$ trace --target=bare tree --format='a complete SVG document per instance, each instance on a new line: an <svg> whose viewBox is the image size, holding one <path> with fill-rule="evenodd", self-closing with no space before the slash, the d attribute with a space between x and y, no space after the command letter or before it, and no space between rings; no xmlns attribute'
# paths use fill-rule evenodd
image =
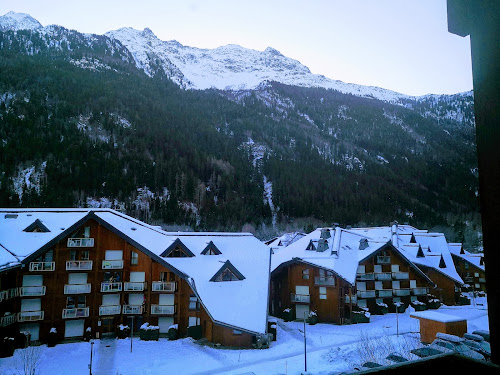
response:
<svg viewBox="0 0 500 375"><path fill-rule="evenodd" d="M17 350L15 360L17 371L19 375L36 375L40 374L40 370L39 366L42 352L41 348L37 346L30 346L24 349Z"/></svg>

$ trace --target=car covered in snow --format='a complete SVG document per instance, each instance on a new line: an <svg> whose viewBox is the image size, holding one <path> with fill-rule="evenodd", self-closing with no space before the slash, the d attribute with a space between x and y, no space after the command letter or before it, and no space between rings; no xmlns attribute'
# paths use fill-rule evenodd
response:
<svg viewBox="0 0 500 375"><path fill-rule="evenodd" d="M484 340L484 339L481 335L465 333L463 337L465 339L464 344L481 354L487 359L491 359L491 348L490 343Z"/></svg>
<svg viewBox="0 0 500 375"><path fill-rule="evenodd" d="M434 349L439 350L444 353L455 353L463 355L473 359L480 360L485 360L485 357L465 344L465 339L459 337L454 335L447 334L441 333L436 333L436 339L429 346Z"/></svg>

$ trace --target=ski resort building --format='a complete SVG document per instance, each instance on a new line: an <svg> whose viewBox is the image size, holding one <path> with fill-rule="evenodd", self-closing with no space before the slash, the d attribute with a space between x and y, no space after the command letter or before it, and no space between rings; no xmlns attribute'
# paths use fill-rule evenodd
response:
<svg viewBox="0 0 500 375"><path fill-rule="evenodd" d="M457 272L466 284L467 288L476 291L486 292L485 266L483 254L481 253L473 253L469 252L463 248L462 244L458 243L450 243L448 245L454 261Z"/></svg>
<svg viewBox="0 0 500 375"><path fill-rule="evenodd" d="M394 225L385 227L345 229L339 227L318 229L285 248L277 247L272 248L270 313L274 315L281 315L285 309L291 309L294 313L294 318L301 319L313 312L317 315L319 321L343 324L353 321L353 311L367 310L373 313L392 311L411 304L416 308L437 299L447 304L455 304L455 287L464 283L457 273L445 239L442 234L428 233L407 225Z"/></svg>
<svg viewBox="0 0 500 375"><path fill-rule="evenodd" d="M266 333L269 284L270 249L251 235L244 233L169 233L110 209L1 209L0 214L0 328L2 336L18 330L31 332L31 341L45 341L53 327L63 339L81 339L88 330L97 338L115 334L120 325L134 325L136 331L145 322L159 327L160 333L166 334L171 326L177 327L180 336L192 335L227 346L251 347L254 337Z"/></svg>

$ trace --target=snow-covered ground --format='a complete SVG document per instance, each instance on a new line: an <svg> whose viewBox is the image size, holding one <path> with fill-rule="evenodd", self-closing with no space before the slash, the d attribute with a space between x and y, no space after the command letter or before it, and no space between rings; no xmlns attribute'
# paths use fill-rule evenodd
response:
<svg viewBox="0 0 500 375"><path fill-rule="evenodd" d="M133 338L133 351L130 353L130 340L106 339L95 341L94 348L92 374L97 375L144 375L165 373L186 374L299 374L304 371L304 359L303 322L285 322L278 320L278 340L272 344L270 349L256 350L240 350L218 349L200 345L190 338L173 341L162 339L158 341L142 341L137 338ZM328 324L306 325L307 343L307 369L311 374L320 375L348 371L369 360L384 362L380 359L393 351L412 359L410 350L421 346L419 339L419 320L410 317L410 310L403 314L371 315L371 323L342 326ZM58 344L51 349L44 345L37 349L40 353L39 367L41 374L88 374L91 344L86 342ZM468 319L468 332L480 329L489 330L485 298L476 298L476 306L441 307L438 311L451 315L459 316ZM10 374L17 373L24 349L18 349L13 357L0 359L0 374Z"/></svg>

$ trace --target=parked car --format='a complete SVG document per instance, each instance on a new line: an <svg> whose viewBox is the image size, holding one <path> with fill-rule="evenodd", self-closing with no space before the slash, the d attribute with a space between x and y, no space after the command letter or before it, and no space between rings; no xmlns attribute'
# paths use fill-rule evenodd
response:
<svg viewBox="0 0 500 375"><path fill-rule="evenodd" d="M487 360L491 359L491 348L490 343L484 340L485 339L481 336L474 334L465 333L464 336L464 340L465 338L464 344L483 355Z"/></svg>
<svg viewBox="0 0 500 375"><path fill-rule="evenodd" d="M464 344L464 339L454 335L440 333L436 333L436 338L430 345L431 348L439 350L443 352L456 353L466 356L473 359L480 360L485 360L485 357L481 354L473 350L468 346Z"/></svg>
<svg viewBox="0 0 500 375"><path fill-rule="evenodd" d="M472 334L475 334L483 337L485 341L490 342L490 332L485 330L475 330L477 331L473 331Z"/></svg>

